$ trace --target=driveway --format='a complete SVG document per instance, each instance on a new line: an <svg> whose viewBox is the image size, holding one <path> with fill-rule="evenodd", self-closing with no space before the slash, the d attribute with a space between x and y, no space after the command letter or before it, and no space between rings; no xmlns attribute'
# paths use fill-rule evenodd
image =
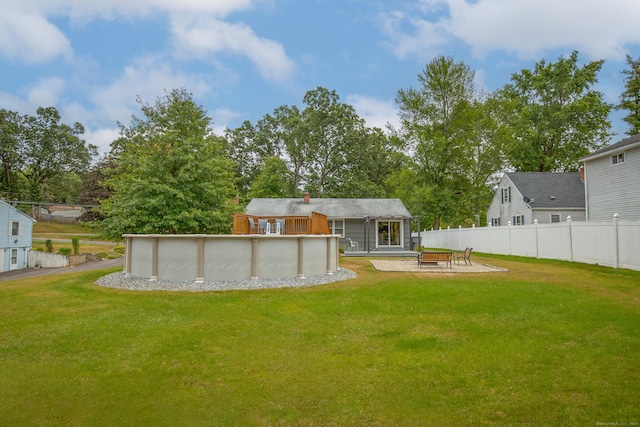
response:
<svg viewBox="0 0 640 427"><path fill-rule="evenodd" d="M31 268L18 270L14 270L0 273L0 281L13 280L23 278L60 274L73 272L107 268L114 267L124 267L124 257L99 261L87 262L75 266L56 268L41 268L35 269Z"/></svg>

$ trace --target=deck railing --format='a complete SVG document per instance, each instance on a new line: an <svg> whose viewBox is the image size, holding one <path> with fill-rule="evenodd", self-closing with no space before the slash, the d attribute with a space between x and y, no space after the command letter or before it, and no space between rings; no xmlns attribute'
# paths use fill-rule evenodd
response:
<svg viewBox="0 0 640 427"><path fill-rule="evenodd" d="M284 227L278 231L282 234L288 235L311 234L318 235L327 234L331 234L327 216L313 211L311 217L303 216L273 216L269 215L261 216L251 215L236 213L233 218L233 234L265 234L266 230L258 228L259 220L267 220L271 234L275 234L277 229L277 220L284 220ZM251 230L249 218L254 221L255 228Z"/></svg>

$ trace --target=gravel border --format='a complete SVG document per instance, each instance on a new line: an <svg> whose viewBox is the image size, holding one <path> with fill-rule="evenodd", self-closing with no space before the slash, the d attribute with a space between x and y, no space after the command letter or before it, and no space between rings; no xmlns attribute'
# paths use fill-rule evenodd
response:
<svg viewBox="0 0 640 427"><path fill-rule="evenodd" d="M184 291L197 292L263 289L304 287L325 284L356 278L356 273L350 270L342 268L330 275L321 275L311 276L304 279L294 278L217 281L206 281L202 283L196 283L189 281L158 280L152 281L146 278L127 276L122 272L113 273L99 278L95 283L100 286L136 291Z"/></svg>

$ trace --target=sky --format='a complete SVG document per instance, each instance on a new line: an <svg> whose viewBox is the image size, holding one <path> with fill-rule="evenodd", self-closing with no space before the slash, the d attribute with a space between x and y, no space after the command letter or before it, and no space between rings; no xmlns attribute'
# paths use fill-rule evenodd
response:
<svg viewBox="0 0 640 427"><path fill-rule="evenodd" d="M605 59L596 89L602 92L606 102L616 104L624 88L625 55L640 59L640 0L218 0L0 0L0 108L34 116L38 107L56 106L66 124L80 123L86 128L83 138L104 153L119 135L118 122L129 127L132 115L142 117L139 101L152 104L171 90L184 87L212 118L215 132L238 128L246 120L254 123L282 105L303 107L304 93L320 86L337 92L341 102L351 104L370 127L398 126L396 95L399 90L418 86L417 74L437 55L452 56L456 62L462 61L476 72L476 88L491 92L509 83L512 75L534 67L539 61L553 62L578 50L581 64ZM615 142L625 137L624 111L611 114Z"/></svg>

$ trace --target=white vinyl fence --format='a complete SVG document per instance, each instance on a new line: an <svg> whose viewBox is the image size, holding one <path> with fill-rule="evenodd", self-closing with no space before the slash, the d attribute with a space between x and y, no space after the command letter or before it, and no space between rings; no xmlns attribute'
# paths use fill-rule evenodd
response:
<svg viewBox="0 0 640 427"><path fill-rule="evenodd" d="M432 248L443 248L462 251L468 246L478 252L562 260L636 270L640 270L640 221L619 220L616 216L612 221L580 222L567 221L563 223L464 228L425 231L421 232L422 246Z"/></svg>

